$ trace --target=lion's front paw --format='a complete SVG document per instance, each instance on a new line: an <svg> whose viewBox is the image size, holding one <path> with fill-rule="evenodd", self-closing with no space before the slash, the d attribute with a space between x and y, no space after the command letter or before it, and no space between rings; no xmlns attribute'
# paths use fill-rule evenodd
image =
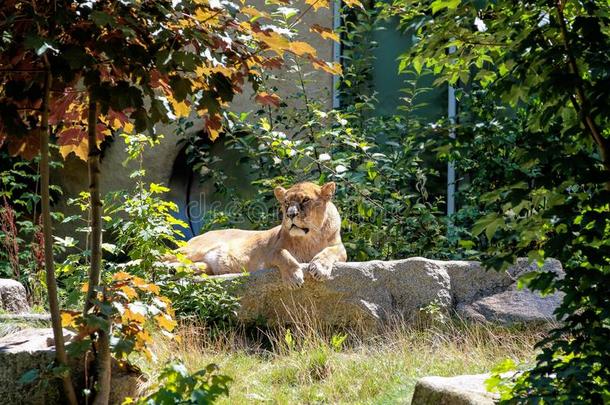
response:
<svg viewBox="0 0 610 405"><path fill-rule="evenodd" d="M290 273L283 275L282 279L287 286L291 289L297 289L302 287L304 283L304 277L303 272L300 268Z"/></svg>
<svg viewBox="0 0 610 405"><path fill-rule="evenodd" d="M307 270L310 274L315 280L322 281L330 279L332 267L333 266L318 260L314 260L307 265Z"/></svg>

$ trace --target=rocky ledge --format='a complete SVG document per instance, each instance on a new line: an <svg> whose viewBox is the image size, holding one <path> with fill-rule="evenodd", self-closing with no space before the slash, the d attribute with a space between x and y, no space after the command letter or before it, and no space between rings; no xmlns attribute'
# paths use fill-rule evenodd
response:
<svg viewBox="0 0 610 405"><path fill-rule="evenodd" d="M58 379L49 379L48 367L53 363L55 356L55 348L52 330L48 328L33 328L19 331L13 334L0 338L0 404L20 404L47 405L64 404L61 385ZM112 377L112 384L113 388L109 404L121 404L126 397L135 397L142 380L140 373L126 369L113 362ZM73 382L78 391L82 393L85 362L85 357L70 358ZM64 329L64 341L69 345L74 333ZM22 379L27 372L33 376L27 382Z"/></svg>
<svg viewBox="0 0 610 405"><path fill-rule="evenodd" d="M246 276L218 276L222 279L244 278L235 289L241 303L237 318L246 323L296 323L313 319L326 324L348 326L376 327L397 318L409 321L415 319L427 308L435 310L454 311L466 319L507 324L526 322L542 322L555 320L553 313L562 298L559 294L543 297L530 291L516 289L516 281L519 276L539 269L522 258L505 272L484 269L478 261L439 261L416 257L402 260L349 263L339 263L335 265L330 280L319 282L307 277L303 288L291 291L282 283L277 271L271 270L256 271ZM564 274L560 262L549 258L540 271L555 272L560 278Z"/></svg>

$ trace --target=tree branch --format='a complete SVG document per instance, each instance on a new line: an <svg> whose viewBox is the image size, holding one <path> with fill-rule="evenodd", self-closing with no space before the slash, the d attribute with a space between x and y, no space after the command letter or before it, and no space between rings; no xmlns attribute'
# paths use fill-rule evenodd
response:
<svg viewBox="0 0 610 405"><path fill-rule="evenodd" d="M587 97L581 82L581 77L573 51L570 44L568 32L563 9L563 5L561 0L557 0L555 4L562 38L564 47L568 61L568 66L571 74L577 76L576 89L576 99L570 97L575 108L579 113L584 125L599 148L601 159L606 169L610 172L610 141L602 135L590 112L590 103ZM605 186L610 190L610 180Z"/></svg>

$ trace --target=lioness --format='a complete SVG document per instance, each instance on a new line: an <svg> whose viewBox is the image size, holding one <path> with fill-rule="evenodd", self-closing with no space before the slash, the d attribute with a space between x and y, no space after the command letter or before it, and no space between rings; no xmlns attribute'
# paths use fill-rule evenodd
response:
<svg viewBox="0 0 610 405"><path fill-rule="evenodd" d="M306 269L315 279L322 280L329 278L333 264L338 261L346 261L346 252L341 240L340 232L341 218L335 206L331 201L337 186L332 181L321 186L308 182L303 182L295 185L287 190L282 187L275 188L274 193L282 208L283 219L281 224L269 230L259 231L232 229L211 231L191 239L178 251L194 262L201 262L205 264L206 273L215 275L241 272L274 267L279 269L282 278L291 289L301 287L304 282L304 275L300 263L307 263ZM175 261L175 257L169 261Z"/></svg>

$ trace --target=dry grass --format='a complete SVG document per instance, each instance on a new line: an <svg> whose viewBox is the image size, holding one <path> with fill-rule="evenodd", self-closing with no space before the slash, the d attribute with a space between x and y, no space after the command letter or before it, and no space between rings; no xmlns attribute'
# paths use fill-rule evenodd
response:
<svg viewBox="0 0 610 405"><path fill-rule="evenodd" d="M170 360L181 360L193 372L210 363L216 363L222 372L234 380L230 387L230 396L219 401L228 404L249 404L257 402L268 402L282 404L309 403L404 403L410 400L416 379L428 375L446 376L487 372L504 358L511 358L517 362L530 361L535 354L533 345L546 331L542 328L505 328L489 325L471 324L456 320L408 326L400 322L373 336L366 337L361 333L352 332L342 344L338 344L341 334L310 321L295 323L292 327L261 331L231 330L212 337L206 329L195 325L182 325L180 329L181 343L156 338L154 350L159 359L155 366L143 364L143 368L153 382L161 365Z"/></svg>

